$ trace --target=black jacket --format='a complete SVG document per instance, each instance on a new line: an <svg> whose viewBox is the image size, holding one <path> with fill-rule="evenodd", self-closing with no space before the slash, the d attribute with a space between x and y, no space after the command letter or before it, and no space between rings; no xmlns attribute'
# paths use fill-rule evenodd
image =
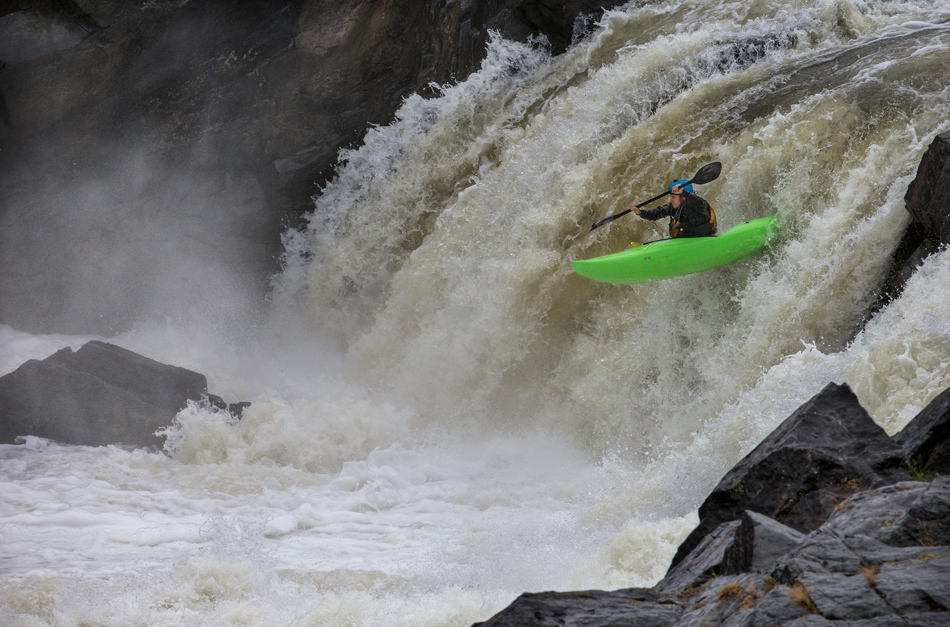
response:
<svg viewBox="0 0 950 627"><path fill-rule="evenodd" d="M670 217L670 237L702 237L715 235L717 231L714 214L708 202L693 192L684 191L684 201L678 210L673 208L669 203L651 210L641 210L640 217L649 220L656 220L663 217Z"/></svg>

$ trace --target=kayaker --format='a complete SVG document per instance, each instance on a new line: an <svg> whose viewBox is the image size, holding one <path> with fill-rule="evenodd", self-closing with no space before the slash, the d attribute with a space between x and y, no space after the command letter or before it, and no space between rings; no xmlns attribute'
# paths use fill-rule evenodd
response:
<svg viewBox="0 0 950 627"><path fill-rule="evenodd" d="M706 200L693 192L693 187L688 180L679 180L669 184L670 203L651 210L641 210L639 205L633 205L630 209L642 218L653 221L663 217L670 217L669 234L671 238L683 238L714 236L717 232L716 213Z"/></svg>

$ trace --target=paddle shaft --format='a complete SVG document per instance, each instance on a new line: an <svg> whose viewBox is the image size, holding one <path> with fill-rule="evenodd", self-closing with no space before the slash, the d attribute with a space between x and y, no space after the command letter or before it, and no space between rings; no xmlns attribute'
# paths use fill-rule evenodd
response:
<svg viewBox="0 0 950 627"><path fill-rule="evenodd" d="M632 208L611 216L600 221L592 226L591 230L618 218L631 212ZM667 191L642 203L637 204L636 207L641 207L666 196L671 192Z"/></svg>

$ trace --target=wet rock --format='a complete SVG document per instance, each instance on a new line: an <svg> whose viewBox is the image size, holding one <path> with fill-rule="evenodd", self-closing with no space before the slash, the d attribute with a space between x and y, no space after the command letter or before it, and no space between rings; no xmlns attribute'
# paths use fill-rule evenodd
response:
<svg viewBox="0 0 950 627"><path fill-rule="evenodd" d="M743 575L722 576L711 580L696 592L688 590L678 595L684 608L683 616L676 623L677 627L709 627L722 624L723 619L748 612L747 610L757 605L765 593L765 580L758 574L741 574Z"/></svg>
<svg viewBox="0 0 950 627"><path fill-rule="evenodd" d="M950 477L942 477L932 482L903 482L874 491L861 493L853 496L839 506L840 510L826 523L825 528L848 536L865 535L890 546L901 547L912 547L942 545L950 547Z"/></svg>
<svg viewBox="0 0 950 627"><path fill-rule="evenodd" d="M186 369L160 363L114 345L93 340L74 352L68 347L46 359L28 361L12 373L0 378L0 443L14 443L19 436L37 436L65 443L94 446L120 443L140 447L161 447L162 441L154 432L169 425L179 410L183 409L189 400L198 401L206 391L206 377Z"/></svg>
<svg viewBox="0 0 950 627"><path fill-rule="evenodd" d="M950 244L950 180L950 131L937 135L924 155L917 170L917 175L908 187L905 197L906 207L916 222L924 226L942 245Z"/></svg>
<svg viewBox="0 0 950 627"><path fill-rule="evenodd" d="M531 36L543 35L550 43L553 51L558 54L566 50L576 37L582 35L590 26L594 18L599 18L603 10L613 8L625 3L619 0L605 0L590 2L583 0L512 0L514 1L498 3L502 8L493 19L489 20L488 27L497 30L509 39L522 40Z"/></svg>
<svg viewBox="0 0 950 627"><path fill-rule="evenodd" d="M747 510L744 514L738 536L738 544L747 547L748 558L743 564L743 570L764 573L771 571L778 560L801 543L806 535L766 516Z"/></svg>
<svg viewBox="0 0 950 627"><path fill-rule="evenodd" d="M858 494L847 501L822 528L812 533L789 555L781 559L772 575L777 580L790 586L799 585L805 590L821 615L829 619L855 620L898 614L909 620L908 616L915 613L946 612L950 607L950 537L944 529L950 522L950 479L932 482L908 482Z"/></svg>
<svg viewBox="0 0 950 627"><path fill-rule="evenodd" d="M893 438L901 446L912 469L921 474L950 474L950 387L931 401L923 410Z"/></svg>
<svg viewBox="0 0 950 627"><path fill-rule="evenodd" d="M207 394L208 401L210 405L218 409L229 413L236 418L240 419L242 417L244 409L250 406L251 402L245 402L227 403L222 397L212 394Z"/></svg>
<svg viewBox="0 0 950 627"><path fill-rule="evenodd" d="M776 585L770 582L771 589L767 589L761 600L744 612L740 611L729 617L722 623L724 627L768 627L772 625L784 625L807 614L809 610L802 604L795 601L791 588L783 585Z"/></svg>
<svg viewBox="0 0 950 627"><path fill-rule="evenodd" d="M950 559L948 547L944 546L939 551L918 553L911 561L881 564L875 573L876 566L871 568L868 577L873 581L875 590L898 613L904 615L915 613L948 612L950 608ZM945 615L944 619L950 622L950 615Z"/></svg>
<svg viewBox="0 0 950 627"><path fill-rule="evenodd" d="M697 588L714 577L747 573L769 573L780 558L793 549L804 539L805 535L766 516L747 510L740 520L724 523L708 534L688 556L669 571L665 577L654 587L658 590L671 594L691 588Z"/></svg>
<svg viewBox="0 0 950 627"><path fill-rule="evenodd" d="M870 417L847 385L830 385L791 415L748 455L726 474L700 508L700 523L679 548L671 566L676 567L718 524L736 519L747 509L757 511L801 532L808 532L820 526L843 499L861 489L889 484L910 477L903 467L903 452Z"/></svg>
<svg viewBox="0 0 950 627"><path fill-rule="evenodd" d="M797 554L780 564L773 576L791 588L798 587L800 596L805 593L817 612L829 619L856 620L896 614L906 615L917 612L947 612L950 594L950 547L890 547L865 536L845 536L830 530L815 531L797 550Z"/></svg>
<svg viewBox="0 0 950 627"><path fill-rule="evenodd" d="M757 36L737 41L726 41L716 42L723 46L719 54L719 60L717 64L717 70L725 72L737 67L747 67L755 63L769 54L778 51L793 48L798 44L799 38L796 33L774 33L766 37Z"/></svg>
<svg viewBox="0 0 950 627"><path fill-rule="evenodd" d="M20 10L0 17L0 63L16 63L40 57L78 45L87 33L77 25L68 21L49 18L27 11Z"/></svg>
<svg viewBox="0 0 950 627"><path fill-rule="evenodd" d="M926 258L950 243L950 132L946 132L935 137L918 166L917 175L908 187L905 197L905 206L913 220L904 233L892 257L888 270L875 301L870 307L865 317L867 319L901 294L905 284Z"/></svg>
<svg viewBox="0 0 950 627"><path fill-rule="evenodd" d="M665 577L654 587L660 592L673 593L693 587L698 587L713 577L723 574L735 574L744 571L746 552L737 538L742 521L737 520L723 523L704 537L697 547L684 559L667 573Z"/></svg>
<svg viewBox="0 0 950 627"><path fill-rule="evenodd" d="M869 320L873 315L893 300L900 296L907 282L929 256L939 251L940 243L924 226L916 222L910 222L892 256L885 278L878 292L878 296L869 308L865 316L865 321Z"/></svg>
<svg viewBox="0 0 950 627"><path fill-rule="evenodd" d="M857 559L836 561L823 565L819 556L828 554L816 549L821 543L814 543L801 549L802 555L810 556L813 569L802 571L793 579L786 581L790 604L803 604L806 610L834 620L860 620L900 615L906 618L915 613L947 612L947 595L950 590L950 573L946 546L937 551L908 548L875 547L873 543L851 542L851 550Z"/></svg>
<svg viewBox="0 0 950 627"><path fill-rule="evenodd" d="M834 573L809 573L802 573L799 581L808 592L809 596L822 616L834 620L859 620L895 614L895 610L885 603L872 588L867 577L862 574L845 575Z"/></svg>
<svg viewBox="0 0 950 627"><path fill-rule="evenodd" d="M908 561L926 553L918 547L893 547L864 535L846 535L830 529L822 529L811 534L790 554L780 559L771 576L781 583L791 585L798 580L801 575L807 572L831 574L831 573L851 575L857 573L865 564Z"/></svg>
<svg viewBox="0 0 950 627"><path fill-rule="evenodd" d="M676 599L649 589L632 588L610 592L599 591L524 593L504 610L485 622L475 624L482 627L529 627L582 626L619 627L623 625L635 625L643 627L664 627L677 621L684 610L676 604Z"/></svg>

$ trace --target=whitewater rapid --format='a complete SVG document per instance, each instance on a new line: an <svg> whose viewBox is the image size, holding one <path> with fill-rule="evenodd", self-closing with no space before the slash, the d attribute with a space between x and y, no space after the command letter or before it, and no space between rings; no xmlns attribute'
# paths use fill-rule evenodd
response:
<svg viewBox="0 0 950 627"><path fill-rule="evenodd" d="M490 616L525 591L650 585L662 577L678 543L696 523L695 509L721 476L793 410L831 381L848 383L877 422L893 434L950 381L950 257L943 251L927 259L898 300L864 320L908 219L902 195L934 134L950 129L950 6L945 0L906 2L831 1L707 3L637 2L606 14L593 31L558 58L539 47L494 39L482 69L461 84L442 86L437 98L408 97L392 125L370 129L362 146L345 154L336 179L319 194L308 224L285 234L284 270L273 279L269 314L234 331L147 321L108 341L208 375L210 389L230 400L252 400L240 422L205 405L190 406L168 430L165 453L68 446L31 438L19 446L0 446L0 623L14 625L467 625ZM599 285L573 275L570 262L662 236L662 225L626 217L591 233L589 224L659 192L712 160L724 163L721 179L697 190L716 207L721 230L762 215L779 215L782 228L767 252L706 273L638 286ZM0 373L92 338L30 334L0 326Z"/></svg>

